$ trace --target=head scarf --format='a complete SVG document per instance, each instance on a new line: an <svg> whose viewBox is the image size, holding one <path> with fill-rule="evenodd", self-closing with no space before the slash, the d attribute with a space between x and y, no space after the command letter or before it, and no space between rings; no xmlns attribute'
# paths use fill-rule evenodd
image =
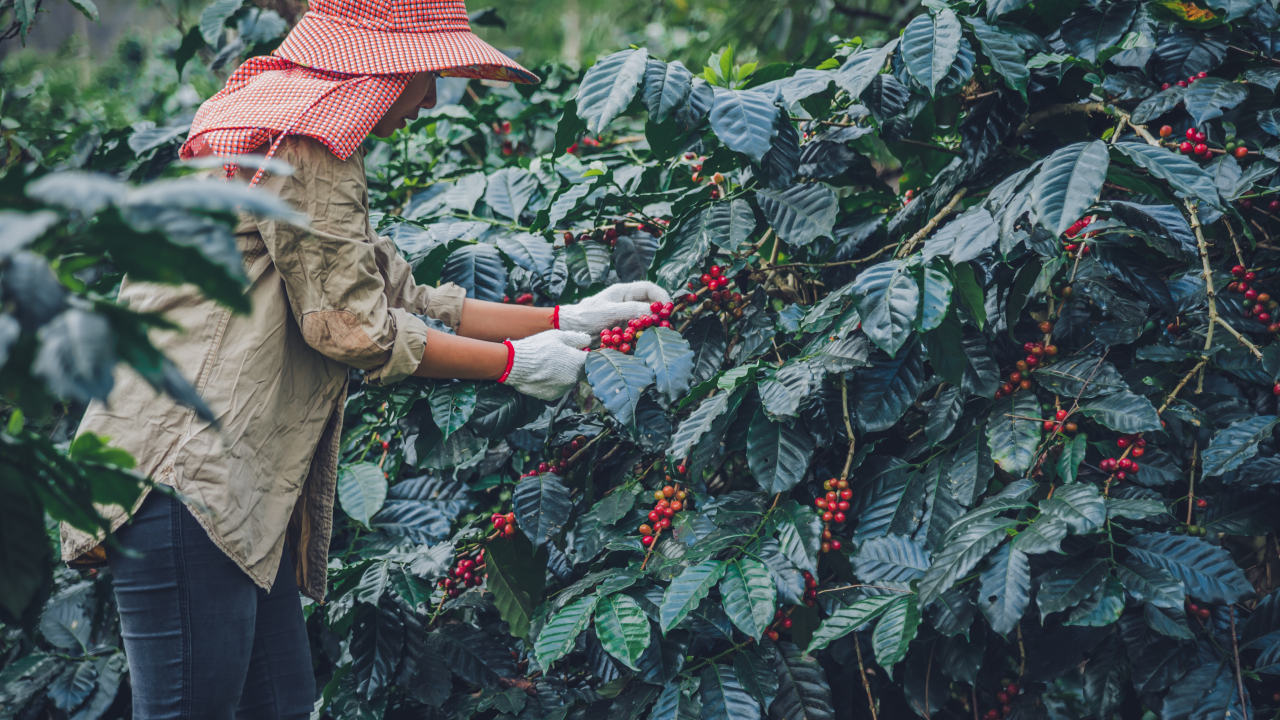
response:
<svg viewBox="0 0 1280 720"><path fill-rule="evenodd" d="M203 104L194 118L189 136L180 151L180 158L187 159L207 154L230 157L247 154L273 139L267 157L273 156L281 140L289 134L307 135L323 142L335 155L344 160L351 155L406 87L412 75L351 75L303 67L278 57L256 57L247 61L232 75L224 89ZM228 175L234 174L235 166L228 165Z"/></svg>

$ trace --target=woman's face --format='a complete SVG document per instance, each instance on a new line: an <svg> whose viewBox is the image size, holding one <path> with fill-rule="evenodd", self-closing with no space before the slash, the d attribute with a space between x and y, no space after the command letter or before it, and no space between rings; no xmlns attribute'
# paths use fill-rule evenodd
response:
<svg viewBox="0 0 1280 720"><path fill-rule="evenodd" d="M382 138L390 137L396 130L405 127L409 118L416 116L419 108L432 109L436 103L436 75L432 73L416 73L402 93L372 129L373 134Z"/></svg>

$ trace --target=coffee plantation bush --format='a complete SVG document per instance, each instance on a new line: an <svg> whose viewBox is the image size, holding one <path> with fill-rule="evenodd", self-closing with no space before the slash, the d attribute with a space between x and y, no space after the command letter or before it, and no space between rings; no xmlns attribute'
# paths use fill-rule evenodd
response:
<svg viewBox="0 0 1280 720"><path fill-rule="evenodd" d="M354 372L345 425L329 598L306 608L322 691L316 713L331 717L706 718L1204 718L1274 716L1280 709L1280 608L1275 595L1280 349L1275 342L1280 271L1272 233L1280 229L1277 11L1266 1L1204 6L1175 2L1043 3L996 0L973 5L932 3L880 48L848 40L818 66L736 64L730 48L697 70L634 47L602 59L584 73L544 66L542 86L471 90L367 152L376 226L406 253L420 283L459 282L476 298L546 306L576 301L614 282L650 278L675 296L669 328L645 325L589 356L585 382L558 402L542 403L492 383L410 380L388 388L365 386ZM67 617L86 617L112 643L107 588L67 577L37 623L11 632L0 714L48 704L89 717L93 683L120 682L119 656L66 640ZM26 240L62 259L61 236L128 220L128 202L95 220L29 213L22 222L47 222ZM10 170L11 197L40 199L38 182ZM182 133L147 143L127 143L169 158ZM234 278L218 244L195 249ZM119 269L140 273L108 245L95 247ZM151 220L183 248L192 236Z"/></svg>

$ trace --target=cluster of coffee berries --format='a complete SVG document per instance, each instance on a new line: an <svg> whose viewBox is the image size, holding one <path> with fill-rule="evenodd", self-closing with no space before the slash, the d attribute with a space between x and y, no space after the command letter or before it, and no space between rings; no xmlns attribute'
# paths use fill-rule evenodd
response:
<svg viewBox="0 0 1280 720"><path fill-rule="evenodd" d="M1078 429L1077 423L1068 421L1070 414L1067 410L1060 409L1055 411L1054 418L1044 421L1044 430L1057 433L1064 432L1071 434L1077 433Z"/></svg>
<svg viewBox="0 0 1280 720"><path fill-rule="evenodd" d="M514 513L494 513L491 517L491 523L494 529L500 532L506 537L513 537L516 531L516 517Z"/></svg>
<svg viewBox="0 0 1280 720"><path fill-rule="evenodd" d="M813 575L808 571L803 571L803 575L805 582L806 588L803 601L806 606L811 607L816 606L817 590L817 582Z"/></svg>
<svg viewBox="0 0 1280 720"><path fill-rule="evenodd" d="M1028 374L1031 370L1041 365L1048 364L1059 352L1057 346L1040 342L1032 342L1028 341L1022 347L1023 351L1027 353L1025 359L1015 362L1015 371L1010 372L1007 379L995 393L995 399L998 400L1016 393L1020 390L1027 390L1031 388L1032 384ZM1052 323L1045 321L1039 324L1039 330L1047 335L1051 333L1054 327Z"/></svg>
<svg viewBox="0 0 1280 720"><path fill-rule="evenodd" d="M996 693L996 701L1002 704L1000 708L990 708L981 716L985 720L999 720L1004 717L1010 715L1014 709L1011 704L1020 692L1019 686L1015 683L1011 681L1002 681L1002 689Z"/></svg>
<svg viewBox="0 0 1280 720"><path fill-rule="evenodd" d="M849 501L852 497L852 491L849 487L847 480L833 478L823 483L826 494L822 497L815 499L814 504L822 513L822 518L824 525L822 536L821 551L825 553L842 548L839 539L834 537L830 529L832 523L841 524L846 521L846 512L850 506Z"/></svg>
<svg viewBox="0 0 1280 720"><path fill-rule="evenodd" d="M772 641L777 642L781 631L788 630L792 627L793 621L780 609L778 609L770 625L764 634L767 637Z"/></svg>
<svg viewBox="0 0 1280 720"><path fill-rule="evenodd" d="M1102 471L1112 475L1118 481L1124 481L1131 475L1138 474L1141 465L1128 457L1120 458L1106 458L1099 462L1099 467ZM1131 434L1118 438L1116 442L1117 448L1123 451L1128 449L1128 454L1135 458L1141 458L1145 453L1146 440Z"/></svg>
<svg viewBox="0 0 1280 720"><path fill-rule="evenodd" d="M1186 88L1197 81L1208 77L1207 72L1200 72L1191 76L1186 80L1180 80L1175 83L1178 87ZM1171 87L1171 83L1163 83L1161 88L1162 90L1167 90Z"/></svg>
<svg viewBox="0 0 1280 720"><path fill-rule="evenodd" d="M674 303L653 302L650 307L650 314L628 321L626 329L619 326L604 329L600 333L601 348L613 349L626 354L632 353L638 340L647 328L654 327L672 328L670 319L675 311Z"/></svg>
<svg viewBox="0 0 1280 720"><path fill-rule="evenodd" d="M1211 615L1211 611L1209 607L1203 607L1199 605L1189 596L1184 601L1185 609L1189 615L1202 621L1206 621L1210 619Z"/></svg>
<svg viewBox="0 0 1280 720"><path fill-rule="evenodd" d="M478 554L473 558L465 554L458 557L454 567L450 569L447 577L439 581L439 585L447 594L451 598L456 598L469 587L478 587L484 582L484 550L480 550ZM514 526L509 526L513 529L510 534L514 534ZM494 517L503 517L499 514Z"/></svg>
<svg viewBox="0 0 1280 720"><path fill-rule="evenodd" d="M568 470L570 466L570 460L566 457L562 460L553 460L549 462L540 462L535 470L530 471L521 475L521 479L527 477L531 477L547 473L558 473L562 470Z"/></svg>
<svg viewBox="0 0 1280 720"><path fill-rule="evenodd" d="M517 295L514 300L515 304L530 306L532 306L534 301L534 297L532 293L525 292ZM514 301L507 295L503 295L503 303L511 304Z"/></svg>
<svg viewBox="0 0 1280 720"><path fill-rule="evenodd" d="M1277 317L1273 314L1277 307L1277 302L1267 293L1258 291L1254 285L1257 278L1256 273L1248 270L1243 265L1237 265L1232 268L1232 275L1238 279L1227 286L1228 292L1242 294L1246 303L1244 312L1246 316L1255 318L1262 324L1267 325L1267 331L1274 333L1280 332L1280 323L1276 322Z"/></svg>
<svg viewBox="0 0 1280 720"><path fill-rule="evenodd" d="M675 514L686 509L691 509L692 501L687 491L671 485L667 485L661 489L654 491L655 505L648 515L649 522L639 526L638 531L641 536L641 542L643 546L650 547L663 530L670 528ZM684 465L680 465L677 469L678 473L683 474Z"/></svg>
<svg viewBox="0 0 1280 720"><path fill-rule="evenodd" d="M696 291L699 283L710 292L702 303L705 311L715 312L726 310L732 312L736 317L740 318L742 314L741 304L743 300L741 293L729 290L730 280L724 273L724 268L718 265L712 265L708 271L700 276L698 283L690 281L688 287L690 291ZM692 292L686 294L684 300L690 307L698 301L697 295Z"/></svg>
<svg viewBox="0 0 1280 720"><path fill-rule="evenodd" d="M596 139L589 136L584 136L577 142L572 144L566 149L566 153L576 155L580 150L579 145L590 148L597 148L601 146L601 143Z"/></svg>

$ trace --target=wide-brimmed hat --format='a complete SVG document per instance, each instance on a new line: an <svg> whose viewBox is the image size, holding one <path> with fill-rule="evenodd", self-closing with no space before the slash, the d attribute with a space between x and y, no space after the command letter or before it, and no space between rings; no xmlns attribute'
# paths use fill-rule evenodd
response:
<svg viewBox="0 0 1280 720"><path fill-rule="evenodd" d="M463 0L313 0L308 11L273 54L302 66L327 71L355 75L376 75L433 72L445 76L499 80L522 83L537 83L539 78L482 40L471 31Z"/></svg>

